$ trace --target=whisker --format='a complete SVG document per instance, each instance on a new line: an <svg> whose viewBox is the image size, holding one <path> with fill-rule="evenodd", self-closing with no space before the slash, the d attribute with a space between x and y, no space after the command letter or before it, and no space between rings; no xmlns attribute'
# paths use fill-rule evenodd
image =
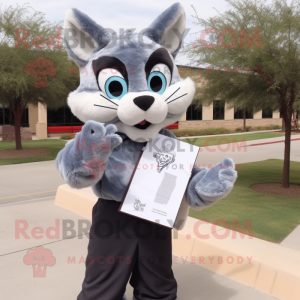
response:
<svg viewBox="0 0 300 300"><path fill-rule="evenodd" d="M182 95L177 98L176 98L173 100L167 103L168 104L186 95L187 95L187 93L183 95Z"/></svg>
<svg viewBox="0 0 300 300"><path fill-rule="evenodd" d="M95 104L93 105L96 106L97 106L105 108L117 110L116 108L108 107Z"/></svg>
<svg viewBox="0 0 300 300"><path fill-rule="evenodd" d="M119 105L117 104L104 96L101 94L99 95L101 96L110 102L117 106Z"/></svg>
<svg viewBox="0 0 300 300"><path fill-rule="evenodd" d="M177 92L180 88L180 86L178 89L165 100L166 101Z"/></svg>

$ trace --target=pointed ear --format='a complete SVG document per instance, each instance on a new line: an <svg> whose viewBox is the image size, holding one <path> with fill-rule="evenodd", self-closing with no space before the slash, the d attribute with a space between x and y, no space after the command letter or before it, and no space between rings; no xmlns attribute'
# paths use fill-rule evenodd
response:
<svg viewBox="0 0 300 300"><path fill-rule="evenodd" d="M154 20L148 28L145 33L145 35L155 42L163 46L168 49L174 58L180 49L184 35L185 37L186 19L184 9L180 3L175 3L167 9Z"/></svg>
<svg viewBox="0 0 300 300"><path fill-rule="evenodd" d="M88 16L76 9L70 9L65 12L64 29L64 43L66 48L69 55L79 67L85 66L94 52L99 50L105 47L110 41L110 36L108 32L101 26L91 19Z"/></svg>

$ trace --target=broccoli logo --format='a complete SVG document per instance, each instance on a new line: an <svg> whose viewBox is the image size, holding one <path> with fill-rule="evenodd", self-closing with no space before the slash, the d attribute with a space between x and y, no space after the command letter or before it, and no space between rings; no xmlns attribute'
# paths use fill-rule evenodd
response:
<svg viewBox="0 0 300 300"><path fill-rule="evenodd" d="M34 249L30 249L24 257L23 260L26 265L32 265L33 269L33 276L36 277L46 277L46 270L47 266L53 266L56 262L56 258L52 255L52 251L41 246L39 246Z"/></svg>
<svg viewBox="0 0 300 300"><path fill-rule="evenodd" d="M175 161L176 154L174 150L175 147L172 145L166 145L161 148L158 153L154 153L153 155L156 159L157 163L157 170L159 173L166 167Z"/></svg>
<svg viewBox="0 0 300 300"><path fill-rule="evenodd" d="M50 76L55 76L57 73L57 68L53 66L53 61L40 56L39 58L29 60L28 64L25 66L24 71L27 75L34 75L35 87L38 88L43 88L47 87L47 77Z"/></svg>

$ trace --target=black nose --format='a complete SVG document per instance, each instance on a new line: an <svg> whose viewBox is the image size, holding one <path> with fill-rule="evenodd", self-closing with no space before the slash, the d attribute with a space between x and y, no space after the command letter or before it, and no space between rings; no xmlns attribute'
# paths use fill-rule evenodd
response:
<svg viewBox="0 0 300 300"><path fill-rule="evenodd" d="M150 108L154 101L155 100L154 97L144 95L146 96L141 96L134 98L133 102L141 109L145 111L146 111Z"/></svg>

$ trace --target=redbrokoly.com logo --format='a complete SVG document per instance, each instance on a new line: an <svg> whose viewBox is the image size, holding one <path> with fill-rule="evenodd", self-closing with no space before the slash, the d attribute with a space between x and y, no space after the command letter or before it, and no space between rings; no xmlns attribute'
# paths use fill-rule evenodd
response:
<svg viewBox="0 0 300 300"><path fill-rule="evenodd" d="M41 246L39 246L34 249L30 249L24 257L23 260L26 265L32 265L33 269L33 277L46 277L46 272L47 266L53 266L56 262L56 260L52 253L52 251Z"/></svg>

